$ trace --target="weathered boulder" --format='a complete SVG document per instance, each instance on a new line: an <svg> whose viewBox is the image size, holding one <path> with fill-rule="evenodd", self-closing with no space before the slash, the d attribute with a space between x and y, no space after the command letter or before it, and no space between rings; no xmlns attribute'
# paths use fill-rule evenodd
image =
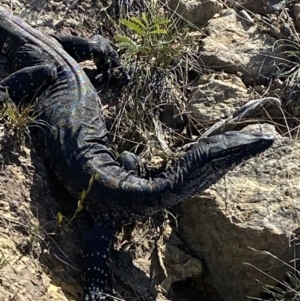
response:
<svg viewBox="0 0 300 301"><path fill-rule="evenodd" d="M247 296L259 297L263 287L257 280L270 285L278 284L273 279L268 277L254 268L254 266L281 281L284 277L287 268L271 256L261 254L253 250L268 251L287 263L294 258L296 246L291 246L291 240L299 229L300 187L299 183L300 175L299 161L300 157L300 142L291 140L279 138L270 149L242 164L226 175L222 180L191 200L182 203L180 210L180 226L186 239L196 253L202 256L207 268L205 275L206 281L214 287L225 301L240 300L248 300Z"/></svg>
<svg viewBox="0 0 300 301"><path fill-rule="evenodd" d="M204 0L206 1L200 0L169 0L167 5L179 15L188 21L198 26L205 25L216 13L220 12L223 7L221 2L217 0Z"/></svg>
<svg viewBox="0 0 300 301"><path fill-rule="evenodd" d="M207 31L208 36L203 39L203 47L201 51L200 59L206 66L229 73L239 73L244 80L255 81L261 75L270 76L276 72L278 64L281 60L280 57L282 52L275 38L271 37L268 33L263 32L259 29L257 24L253 24L242 18L237 15L236 11L232 9L228 9L223 11L219 17L211 19L208 24Z"/></svg>
<svg viewBox="0 0 300 301"><path fill-rule="evenodd" d="M240 131L245 127L251 124L257 125L260 124L269 123L273 125L277 123L278 121L283 119L282 103L280 99L273 97L263 97L265 98L254 99L249 101L224 119L217 122L207 130L203 133L202 137L206 137L223 133L229 131Z"/></svg>
<svg viewBox="0 0 300 301"><path fill-rule="evenodd" d="M274 1L264 0L238 0L236 1L227 1L226 4L230 7L235 7L244 8L249 10L254 13L263 14L267 14L271 13L275 11L275 9L272 4L273 4Z"/></svg>
<svg viewBox="0 0 300 301"><path fill-rule="evenodd" d="M216 75L204 76L201 80L201 84L191 93L189 101L187 105L187 109L192 115L196 119L201 122L217 121L231 114L239 107L240 107L246 103L248 99L247 90L241 79L237 76L224 74L224 78L216 78Z"/></svg>
<svg viewBox="0 0 300 301"><path fill-rule="evenodd" d="M300 4L298 3L297 2L294 6L294 15L295 23L295 27L298 32L300 32Z"/></svg>

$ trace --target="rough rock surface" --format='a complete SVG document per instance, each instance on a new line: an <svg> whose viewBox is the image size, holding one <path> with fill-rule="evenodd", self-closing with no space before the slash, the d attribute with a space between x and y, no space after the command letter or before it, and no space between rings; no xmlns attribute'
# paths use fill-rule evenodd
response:
<svg viewBox="0 0 300 301"><path fill-rule="evenodd" d="M215 14L220 12L223 7L221 2L217 0L205 0L207 1L199 0L170 0L167 2L169 7L182 17L195 25L205 25Z"/></svg>
<svg viewBox="0 0 300 301"><path fill-rule="evenodd" d="M300 32L300 4L298 3L294 5L294 14L295 22L295 26L298 32Z"/></svg>
<svg viewBox="0 0 300 301"><path fill-rule="evenodd" d="M271 75L277 71L276 65L280 62L281 49L275 45L276 38L271 37L268 33L264 33L258 30L257 24L252 24L239 17L236 11L232 9L223 10L219 17L210 20L206 29L208 35L203 40L203 46L200 57L204 64L212 68L230 73L235 73L240 72L243 79L256 79L260 75Z"/></svg>
<svg viewBox="0 0 300 301"><path fill-rule="evenodd" d="M287 3L285 0L239 0L235 1L226 1L226 4L230 7L237 7L240 9L245 9L249 10L253 13L264 15L273 13L283 8Z"/></svg>
<svg viewBox="0 0 300 301"><path fill-rule="evenodd" d="M180 226L192 249L203 257L207 269L205 273L206 281L214 287L225 301L239 300L240 301L247 300L246 296L259 297L261 292L261 283L255 280L257 279L265 284L276 285L275 281L254 268L260 269L276 279L283 279L287 268L272 257L253 250L266 251L275 255L285 262L292 260L295 255L295 245L292 241L299 231L299 223L300 205L299 201L300 191L299 181L300 173L299 161L300 157L300 143L287 139L279 139L269 150L243 164L227 174L221 181L207 190L203 194L183 203L180 212Z"/></svg>
<svg viewBox="0 0 300 301"><path fill-rule="evenodd" d="M191 112L192 116L202 122L217 121L233 113L239 107L240 107L246 103L249 96L247 94L247 89L239 77L233 75L229 76L225 74L216 78L216 74L211 74L213 75L203 77L195 90L191 94L187 107L187 111Z"/></svg>

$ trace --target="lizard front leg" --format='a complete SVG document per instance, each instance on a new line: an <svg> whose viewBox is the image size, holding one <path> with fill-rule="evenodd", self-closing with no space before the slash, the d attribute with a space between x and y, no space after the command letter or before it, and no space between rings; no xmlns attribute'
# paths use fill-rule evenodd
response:
<svg viewBox="0 0 300 301"><path fill-rule="evenodd" d="M4 100L7 95L17 104L23 99L26 101L30 100L32 97L41 95L50 84L53 83L57 76L57 70L55 65L48 56L32 45L24 45L18 50L8 56L8 60L11 66L18 71L11 74L0 82L0 102Z"/></svg>
<svg viewBox="0 0 300 301"><path fill-rule="evenodd" d="M97 68L97 72L100 74L103 74L103 79L108 81L109 77L109 70L117 68L121 72L124 79L125 79L126 83L130 81L130 77L127 72L125 68L121 65L119 56L117 52L113 49L109 40L100 35L96 35L90 38L84 38L76 36L50 35L54 38L60 43L66 52L74 58L77 62L81 62L87 60L93 60Z"/></svg>

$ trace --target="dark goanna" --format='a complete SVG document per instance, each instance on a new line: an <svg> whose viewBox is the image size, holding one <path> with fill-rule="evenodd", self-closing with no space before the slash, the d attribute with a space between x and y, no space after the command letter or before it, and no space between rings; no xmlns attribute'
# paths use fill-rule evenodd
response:
<svg viewBox="0 0 300 301"><path fill-rule="evenodd" d="M108 54L119 67L117 55L106 48L106 40L98 36L88 39L59 36L55 38L41 33L7 11L0 7L0 36L1 52L16 71L0 82L0 103L7 91L11 99L17 103L22 99L29 100L38 93L38 107L41 119L48 125L41 132L45 145L46 155L56 175L73 196L77 198L89 181L91 175L96 173L100 176L94 183L84 203L86 209L95 221L95 225L87 235L84 253L84 272L86 279L84 300L112 300L104 293L112 293L111 289L107 287L108 261L110 241L118 228L124 223L137 219L143 219L163 209L174 205L202 191L219 180L231 169L241 162L254 156L268 148L273 142L273 138L265 135L246 133L232 132L203 139L189 151L171 168L153 178L142 178L123 168L116 160L108 145L106 126L102 115L99 97L85 73L79 65L78 61L93 58L101 72L107 72L107 61L103 58Z"/></svg>

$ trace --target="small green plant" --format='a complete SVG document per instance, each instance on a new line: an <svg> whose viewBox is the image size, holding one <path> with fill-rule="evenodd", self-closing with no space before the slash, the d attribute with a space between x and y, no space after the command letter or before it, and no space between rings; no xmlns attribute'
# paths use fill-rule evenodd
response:
<svg viewBox="0 0 300 301"><path fill-rule="evenodd" d="M70 225L72 221L76 218L77 214L82 211L83 207L83 204L84 200L90 191L95 180L99 179L100 175L98 173L93 175L92 175L89 181L87 189L83 190L80 195L77 203L77 207L73 215L69 221L67 222L66 226ZM56 220L58 225L61 225L63 221L64 217L59 211L56 216Z"/></svg>
<svg viewBox="0 0 300 301"><path fill-rule="evenodd" d="M33 124L36 119L37 115L34 114L35 110L35 104L22 105L19 107L14 104L14 103L7 99L2 105L0 111L0 117L5 121L5 125L9 128L11 132L17 135L29 134L29 127Z"/></svg>
<svg viewBox="0 0 300 301"><path fill-rule="evenodd" d="M159 1L145 1L143 6L136 7L129 10L122 6L118 12L119 20L116 24L115 18L111 18L115 33L114 38L117 48L121 50L122 65L128 70L132 80L122 91L114 114L117 116L111 124L109 130L111 142L117 152L128 150L136 153L150 161L155 157L164 157L166 162L177 154L171 147L180 145L184 141L190 141L189 133L183 125L188 118L185 109L185 97L189 90L189 86L194 84L195 77L202 72L202 63L199 59L199 41L189 34L190 26L165 4Z"/></svg>
<svg viewBox="0 0 300 301"><path fill-rule="evenodd" d="M125 49L129 55L135 55L138 61L142 59L151 66L162 67L167 67L175 57L179 55L178 48L175 43L176 32L174 24L168 17L160 14L147 14L143 12L140 17L134 16L128 19L121 19L119 23L125 27L125 32L129 33L126 35L116 35L115 39L118 43L119 49Z"/></svg>
<svg viewBox="0 0 300 301"><path fill-rule="evenodd" d="M6 147L10 145L23 144L25 137L29 135L29 129L34 126L46 125L46 123L37 119L40 114L36 108L37 101L33 101L30 103L24 103L17 105L10 100L8 96L0 105L0 123L3 125L4 131L1 136L1 140L5 141Z"/></svg>

